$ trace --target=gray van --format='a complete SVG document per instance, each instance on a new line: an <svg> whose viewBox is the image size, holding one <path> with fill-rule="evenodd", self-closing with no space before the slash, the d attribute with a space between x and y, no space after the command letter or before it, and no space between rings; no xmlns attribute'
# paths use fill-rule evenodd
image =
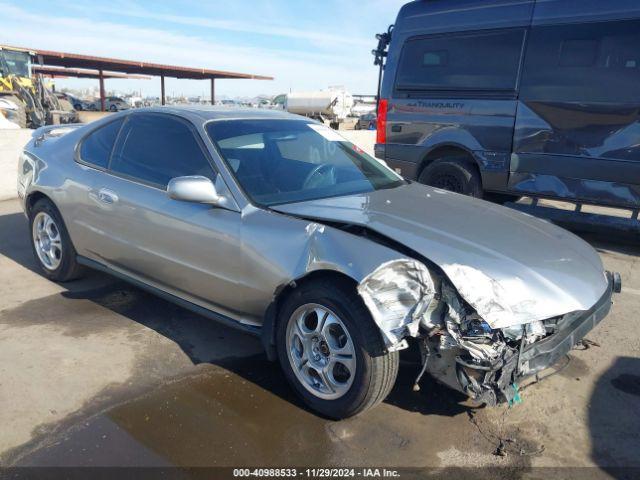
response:
<svg viewBox="0 0 640 480"><path fill-rule="evenodd" d="M637 215L640 202L640 1L631 0L423 0L403 5L391 33L387 52L384 37L376 60L386 57L379 104L376 155L404 177L461 193L497 200L526 195L629 208Z"/></svg>

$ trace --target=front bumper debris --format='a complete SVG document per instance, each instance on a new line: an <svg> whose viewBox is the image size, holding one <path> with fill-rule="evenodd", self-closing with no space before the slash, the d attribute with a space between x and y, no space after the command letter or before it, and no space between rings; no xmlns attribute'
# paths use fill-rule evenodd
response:
<svg viewBox="0 0 640 480"><path fill-rule="evenodd" d="M428 371L439 380L475 400L488 405L517 401L518 390L517 385L520 380L554 365L585 337L610 311L613 294L621 291L621 282L618 273L605 272L608 284L604 293L592 308L586 311L574 312L552 320L558 325L553 332L542 338L532 341L524 335L517 341L507 339L496 330L491 330L491 336L472 338L468 334L462 335L454 329L449 330L454 342L444 342L442 337L433 336L428 341L434 355L430 355L429 360ZM484 353L495 352L492 356L486 355L472 347L475 341L485 348Z"/></svg>
<svg viewBox="0 0 640 480"><path fill-rule="evenodd" d="M553 365L565 355L589 333L610 311L613 293L621 291L621 281L618 273L602 272L607 286L596 303L588 311L577 310L544 319L537 318L514 324L509 317L505 317L505 326L500 328L488 323L462 298L479 297L475 302L508 313L491 295L493 289L485 287L479 295L477 285L485 279L475 270L468 280L477 290L472 294L462 295L440 273L431 271L421 262L410 259L398 259L383 264L359 283L358 291L378 327L388 352L407 347L406 337L416 338L421 349L421 368L414 385L414 390L419 390L418 381L426 371L439 380L477 401L490 405L506 401L510 403L518 401L518 381Z"/></svg>
<svg viewBox="0 0 640 480"><path fill-rule="evenodd" d="M524 348L519 355L517 376L522 378L536 373L555 364L575 346L609 313L612 302L612 296L614 292L620 292L621 284L618 273L607 272L608 286L604 294L592 308L576 318L563 329L547 337Z"/></svg>

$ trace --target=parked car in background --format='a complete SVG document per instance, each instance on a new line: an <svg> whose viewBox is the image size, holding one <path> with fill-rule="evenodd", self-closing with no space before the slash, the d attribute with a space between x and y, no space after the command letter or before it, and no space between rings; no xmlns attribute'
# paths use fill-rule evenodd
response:
<svg viewBox="0 0 640 480"><path fill-rule="evenodd" d="M108 111L114 112L131 109L131 106L125 100L119 97L111 96L105 98L105 110ZM101 111L101 102L99 98L92 102L88 106L88 110L95 111Z"/></svg>
<svg viewBox="0 0 640 480"><path fill-rule="evenodd" d="M471 2L464 0L416 1L402 6L391 35L381 92L376 155L408 179L477 197L499 198L526 195L637 209L640 205L640 15L640 3L628 0L612 0L605 2L573 2L561 0L502 0L498 2Z"/></svg>
<svg viewBox="0 0 640 480"><path fill-rule="evenodd" d="M55 92L55 94L59 99L63 99L69 102L74 109L78 111L88 110L88 103L89 103L73 95L66 92Z"/></svg>
<svg viewBox="0 0 640 480"><path fill-rule="evenodd" d="M354 126L355 129L358 130L364 129L365 130L371 130L376 129L376 115L373 113L369 113L363 115L359 117Z"/></svg>
<svg viewBox="0 0 640 480"><path fill-rule="evenodd" d="M139 109L108 116L86 126L38 129L20 157L18 194L30 223L31 246L43 274L54 281L68 281L81 275L83 265L109 272L194 311L260 337L270 359L278 359L291 386L316 412L339 419L365 411L382 401L394 386L399 364L398 351L408 346L407 340L421 344L423 366L416 369L418 380L424 369L448 385L485 404L514 400L519 379L544 369L562 357L608 313L613 292L621 290L619 275L605 272L597 252L579 238L545 221L493 204L407 181L323 124L275 110L187 107Z"/></svg>

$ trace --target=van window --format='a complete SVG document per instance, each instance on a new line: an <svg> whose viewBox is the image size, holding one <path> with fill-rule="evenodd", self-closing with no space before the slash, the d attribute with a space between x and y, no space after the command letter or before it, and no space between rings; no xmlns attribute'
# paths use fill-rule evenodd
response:
<svg viewBox="0 0 640 480"><path fill-rule="evenodd" d="M534 27L531 32L524 65L520 96L524 101L569 102L583 102L587 103L602 102L630 102L637 103L640 96L640 20Z"/></svg>
<svg viewBox="0 0 640 480"><path fill-rule="evenodd" d="M80 159L84 162L102 168L106 168L110 157L113 146L123 121L122 118L111 122L99 128L88 134L82 142L80 149Z"/></svg>
<svg viewBox="0 0 640 480"><path fill-rule="evenodd" d="M200 175L215 180L215 175L192 130L183 120L168 115L156 114L140 114L129 116L120 133L109 167L113 172L119 173L129 178L164 188L172 178L189 175Z"/></svg>
<svg viewBox="0 0 640 480"><path fill-rule="evenodd" d="M452 91L471 91L486 90L515 91L524 35L523 29L509 29L501 31L461 33L414 38L407 41L403 47L399 63L395 89L401 91L431 90Z"/></svg>

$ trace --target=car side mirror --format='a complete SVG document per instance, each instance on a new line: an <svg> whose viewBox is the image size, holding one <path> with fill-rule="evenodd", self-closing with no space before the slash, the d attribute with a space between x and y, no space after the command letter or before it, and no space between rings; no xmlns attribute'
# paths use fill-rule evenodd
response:
<svg viewBox="0 0 640 480"><path fill-rule="evenodd" d="M218 195L214 184L209 178L202 176L184 176L171 179L168 184L167 189L167 193L170 198L177 200L189 202L209 204L217 206L223 206L226 202L225 197Z"/></svg>

